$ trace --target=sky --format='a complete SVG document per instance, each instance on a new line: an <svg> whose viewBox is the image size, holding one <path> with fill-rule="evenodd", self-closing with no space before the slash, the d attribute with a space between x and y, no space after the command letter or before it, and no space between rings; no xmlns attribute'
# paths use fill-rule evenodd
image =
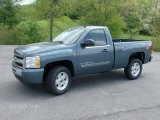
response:
<svg viewBox="0 0 160 120"><path fill-rule="evenodd" d="M30 4L34 2L36 0L23 0L19 3L22 5Z"/></svg>

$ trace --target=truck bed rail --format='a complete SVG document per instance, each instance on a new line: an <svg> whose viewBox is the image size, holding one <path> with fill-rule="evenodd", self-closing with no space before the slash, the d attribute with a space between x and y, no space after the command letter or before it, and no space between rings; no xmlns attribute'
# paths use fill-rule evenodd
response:
<svg viewBox="0 0 160 120"><path fill-rule="evenodd" d="M128 39L113 39L114 44L116 42L135 42L140 41L138 42L149 41L147 40L140 40Z"/></svg>

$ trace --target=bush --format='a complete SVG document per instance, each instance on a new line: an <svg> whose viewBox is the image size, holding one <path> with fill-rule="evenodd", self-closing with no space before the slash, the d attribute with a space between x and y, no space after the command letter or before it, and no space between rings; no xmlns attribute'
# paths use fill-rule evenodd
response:
<svg viewBox="0 0 160 120"><path fill-rule="evenodd" d="M37 22L33 22L27 21L28 22L23 22L19 24L13 29L12 34L14 39L14 43L17 44L26 44L39 42L44 41L44 40L47 36L47 34L42 26L40 26Z"/></svg>
<svg viewBox="0 0 160 120"><path fill-rule="evenodd" d="M8 38L12 37L11 36L10 33L9 26L1 24L0 25L0 44L4 44L8 43Z"/></svg>
<svg viewBox="0 0 160 120"><path fill-rule="evenodd" d="M41 24L37 22L32 22L28 21L26 22L22 22L12 28L12 29L5 25L0 25L0 44L8 45L6 44L13 45L21 45L33 43L39 42L46 41L46 40L48 33L46 29L48 27L41 25Z"/></svg>

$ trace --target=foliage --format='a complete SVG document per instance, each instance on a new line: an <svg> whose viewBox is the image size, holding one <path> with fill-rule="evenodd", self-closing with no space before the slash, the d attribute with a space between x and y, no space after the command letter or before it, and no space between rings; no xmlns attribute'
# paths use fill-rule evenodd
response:
<svg viewBox="0 0 160 120"><path fill-rule="evenodd" d="M42 30L44 29L39 26L37 22L33 22L27 21L28 22L23 22L19 24L15 27L13 31L14 31L13 34L16 39L16 40L20 40L21 45L22 44L31 43L39 42L46 38L45 31Z"/></svg>
<svg viewBox="0 0 160 120"><path fill-rule="evenodd" d="M38 15L38 13L35 8L35 6L36 5L32 4L31 5L19 6L19 10L18 8L17 13L16 15L18 19L19 17L19 21L24 21L28 20L32 21L33 20L34 21L39 19L37 19L38 17L37 13Z"/></svg>
<svg viewBox="0 0 160 120"><path fill-rule="evenodd" d="M81 25L95 25L104 26L108 26L113 36L113 37L117 37L121 35L122 34L122 30L125 26L125 24L122 17L120 16L115 8L116 7L116 3L113 1L105 0L96 0L98 1L92 0L87 0L87 4L86 5L86 0L83 0L78 2L78 4L77 6L75 2L74 4L77 8L74 9L72 14L71 12L70 14L73 19L79 19Z"/></svg>
<svg viewBox="0 0 160 120"><path fill-rule="evenodd" d="M49 41L49 20L40 20L38 21L24 21L18 24L11 29L9 29L9 26L5 25L0 25L0 44L11 44L13 45L18 44L22 45L32 43L47 41ZM56 18L54 24L54 28L53 33L54 37L58 35L61 32L71 27L78 26L78 22L76 22L72 20L66 16L62 16L61 18Z"/></svg>
<svg viewBox="0 0 160 120"><path fill-rule="evenodd" d="M57 36L57 35L67 29L68 29L72 27L79 26L79 22L78 21L74 21L68 17L67 16L63 16L59 18L57 18L55 19L54 24L53 37Z"/></svg>
<svg viewBox="0 0 160 120"><path fill-rule="evenodd" d="M0 44L10 44L9 39L10 37L11 39L10 29L9 31L9 26L8 25L0 24Z"/></svg>
<svg viewBox="0 0 160 120"><path fill-rule="evenodd" d="M153 35L157 38L155 38L153 43L156 50L160 51L160 12L159 10L158 16L155 20L154 25L152 28L152 31Z"/></svg>
<svg viewBox="0 0 160 120"><path fill-rule="evenodd" d="M138 12L139 8L138 10L138 3L134 0L129 0L131 1L127 1L123 6L122 8L121 15L123 16L125 23L126 21L127 26L125 30L131 34L134 34L139 31L141 26L140 25L141 16L140 15Z"/></svg>
<svg viewBox="0 0 160 120"><path fill-rule="evenodd" d="M12 26L17 23L18 23L18 18L16 17L17 7L15 3L18 1L16 0L0 0L0 23L4 23L2 24Z"/></svg>
<svg viewBox="0 0 160 120"><path fill-rule="evenodd" d="M10 27L3 25L3 30L1 26L0 32L1 30L0 39L0 43L3 44L27 44L31 43L40 42L44 40L47 36L46 31L43 27L44 26L39 25L38 22L34 22L26 21L27 22L22 22L18 24L12 29L7 29Z"/></svg>

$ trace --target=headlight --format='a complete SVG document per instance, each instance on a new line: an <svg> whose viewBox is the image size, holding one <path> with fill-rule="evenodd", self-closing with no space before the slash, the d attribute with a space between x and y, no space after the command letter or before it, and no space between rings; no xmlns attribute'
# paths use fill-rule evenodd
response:
<svg viewBox="0 0 160 120"><path fill-rule="evenodd" d="M38 56L34 56L36 57L26 57L26 61L25 62L26 68L40 68L40 57Z"/></svg>

